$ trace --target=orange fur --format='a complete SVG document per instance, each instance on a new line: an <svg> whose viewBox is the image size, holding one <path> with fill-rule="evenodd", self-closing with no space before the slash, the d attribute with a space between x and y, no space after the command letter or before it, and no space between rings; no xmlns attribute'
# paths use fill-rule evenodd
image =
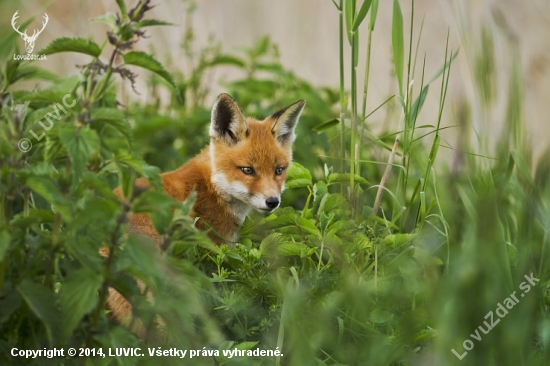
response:
<svg viewBox="0 0 550 366"><path fill-rule="evenodd" d="M177 170L161 174L163 187L167 194L181 202L185 201L193 191L197 193L191 216L198 219L196 226L203 231L212 228L208 235L217 245L237 240L241 225L249 209L268 212L278 206L286 175L286 170L291 162L295 127L305 102L299 101L261 121L245 117L236 103L228 94L222 94L218 98L212 112L212 119L210 127L211 143L195 157ZM111 289L107 303L113 315L121 324L128 326L131 322L132 307L119 293ZM159 244L160 238L147 214L132 214L129 219L130 231L149 236ZM145 330L140 322L134 321L134 332L143 338ZM148 184L143 178L137 180L136 184L144 189ZM116 189L115 193L122 197L121 189ZM252 169L253 174L247 174L248 168Z"/></svg>

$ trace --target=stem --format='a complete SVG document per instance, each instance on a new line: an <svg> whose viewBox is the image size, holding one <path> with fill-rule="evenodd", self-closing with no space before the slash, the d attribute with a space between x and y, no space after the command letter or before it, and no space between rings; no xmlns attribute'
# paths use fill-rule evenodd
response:
<svg viewBox="0 0 550 366"><path fill-rule="evenodd" d="M359 159L362 155L362 143L364 140L364 132L367 118L366 113L367 100L368 92L368 88L370 72L370 62L371 50L372 30L369 29L368 33L367 50L367 55L365 69L365 73L363 93L362 108L362 114L361 134L358 153ZM358 163L357 170L357 175L361 175L361 165L362 164Z"/></svg>
<svg viewBox="0 0 550 366"><path fill-rule="evenodd" d="M341 164L340 169L341 173L345 173L345 141L344 137L345 131L345 110L346 110L344 82L344 50L343 46L344 42L343 35L343 0L340 0L339 13L339 57L340 79L340 120L341 132L340 136L341 140L341 155L342 159L340 160Z"/></svg>
<svg viewBox="0 0 550 366"><path fill-rule="evenodd" d="M380 205L383 193L383 189L385 186L386 181L390 174L393 163L400 140L399 134L395 140L386 168L381 180L376 196L372 214L376 216Z"/></svg>
<svg viewBox="0 0 550 366"><path fill-rule="evenodd" d="M278 333L277 342L277 347L282 353L282 349L284 337L284 326L286 321L288 304L287 298L285 298L282 305L281 316ZM292 287L292 278L289 278L287 282L286 289L285 297L289 296L289 292ZM276 357L276 366L280 366L281 362L280 355Z"/></svg>
<svg viewBox="0 0 550 366"><path fill-rule="evenodd" d="M356 132L357 118L357 80L356 65L355 61L357 57L357 42L356 38L358 34L353 32L351 36L352 42L352 54L351 59L352 63L351 76L351 124L350 129L351 133L350 150L350 191L351 213L353 218L355 215L355 185L354 180L357 161L355 157L356 147L356 138L357 130Z"/></svg>
<svg viewBox="0 0 550 366"><path fill-rule="evenodd" d="M60 229L61 223L61 215L58 213L56 213L52 235L52 247L49 256L47 264L46 271L45 283L47 287L53 290L54 280L53 278L54 274L54 270L53 270L58 241L58 234Z"/></svg>
<svg viewBox="0 0 550 366"><path fill-rule="evenodd" d="M321 245L319 259L318 264L317 271L320 271L321 268L322 258L324 247L324 240L321 240Z"/></svg>
<svg viewBox="0 0 550 366"><path fill-rule="evenodd" d="M386 181L389 176L400 140L400 135L399 130L400 132L404 119L405 115L405 111L403 108L401 115L399 124L398 129L393 147L389 157L387 166L383 175L378 189L373 207L372 215L376 215L380 205L383 193L383 189L385 186Z"/></svg>
<svg viewBox="0 0 550 366"><path fill-rule="evenodd" d="M374 266L375 264L374 273L374 282L375 292L377 289L378 269L378 253L377 246L375 243L375 261Z"/></svg>

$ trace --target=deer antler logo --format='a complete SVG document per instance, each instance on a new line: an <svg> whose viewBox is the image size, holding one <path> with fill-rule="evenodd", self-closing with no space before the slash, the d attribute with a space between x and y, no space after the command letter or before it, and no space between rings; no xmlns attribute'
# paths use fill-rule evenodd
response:
<svg viewBox="0 0 550 366"><path fill-rule="evenodd" d="M19 31L19 27L16 28L16 20L19 16L18 15L18 11L16 11L12 18L11 24L14 30L21 35L25 43L25 47L28 54L32 53L36 40L38 36L43 31L47 24L49 19L48 15L45 12L44 17L45 21L41 23L43 24L42 29L37 32L37 30L34 30L32 36L28 36L25 29L23 33Z"/></svg>

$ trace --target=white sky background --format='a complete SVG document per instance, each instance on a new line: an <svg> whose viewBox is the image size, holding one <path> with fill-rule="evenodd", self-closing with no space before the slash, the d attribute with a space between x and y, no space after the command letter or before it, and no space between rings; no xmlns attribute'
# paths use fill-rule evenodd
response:
<svg viewBox="0 0 550 366"><path fill-rule="evenodd" d="M522 74L525 90L524 108L526 116L526 124L538 156L546 149L550 141L550 0L415 0L415 44L420 24L424 18L424 29L420 44L417 78L421 75L422 58L426 55L426 74L428 80L443 63L446 34L449 29L451 50L459 49L459 56L453 65L445 116L445 124L457 124L453 119L462 101L477 101L473 78L473 64L480 50L481 26L486 25L494 33L498 75L496 100L490 112L484 115L473 102L473 124L477 130L495 136L494 131L503 125L510 63L514 41L521 56ZM206 45L209 35L220 41L225 52L234 53L238 46L251 46L260 36L269 35L278 44L283 65L315 85L339 87L338 52L338 14L331 0L197 0L198 8L194 16L197 43ZM114 0L58 0L45 10L48 1L34 0L0 0L0 22L3 28L11 29L10 20L15 10L19 10L21 22L33 14L38 18L29 27L29 33L36 27L40 27L41 12L46 11L51 19L36 43L35 52L55 38L63 36L91 37L99 43L103 41L107 28L105 24L91 22L90 19L109 11L117 10ZM381 0L378 19L374 35L368 110L372 110L390 95L397 92L391 58L391 0ZM183 0L155 0L156 6L148 16L174 23L174 27L149 28L147 32L152 38L140 42L140 48L147 51L152 43L159 59L164 62L169 54L175 68L184 57L180 46L184 28L185 5ZM77 74L74 64L83 64L89 59L85 56L65 53L51 56L41 66L69 75ZM420 124L436 124L439 82L431 90L419 120ZM366 43L366 22L360 29L362 42L359 63L359 80L363 77ZM411 0L400 0L408 38ZM216 81L233 77L230 68L214 75ZM384 111L372 117L372 124L383 124ZM451 140L458 130L447 130L444 135ZM397 129L397 121L386 121L391 129ZM223 88L213 88L211 99ZM140 98L148 98L143 88ZM414 86L420 87L418 79ZM346 67L350 61L346 56Z"/></svg>

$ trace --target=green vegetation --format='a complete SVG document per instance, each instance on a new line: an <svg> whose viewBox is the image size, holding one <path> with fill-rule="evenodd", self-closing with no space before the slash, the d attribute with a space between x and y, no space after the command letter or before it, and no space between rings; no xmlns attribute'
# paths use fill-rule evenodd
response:
<svg viewBox="0 0 550 366"><path fill-rule="evenodd" d="M12 35L0 42L0 330L0 363L5 364L84 364L301 365L413 365L418 364L545 365L550 358L550 198L549 162L533 164L523 125L520 65L515 61L510 80L505 132L498 140L494 151L485 148L486 135L471 143L464 133L454 148L440 134L449 78L457 50L441 50L441 67L436 75L414 75L418 58L412 33L420 33L411 19L410 35L406 38L399 0L393 0L392 61L399 93L381 106L367 105L372 41L379 7L391 6L388 2L347 0L333 1L340 18L341 89L315 88L279 64L277 47L266 37L240 53L224 54L215 43L196 50L191 22L193 7L190 3L184 49L191 68L183 74L170 72L153 55L132 49L147 27L170 25L147 17L150 1L140 0L134 8L127 8L123 0L117 0L112 11L97 19L112 27L105 40L59 38L37 54L79 52L91 57L72 77L48 73L36 63L11 60L19 42ZM205 73L222 65L242 69L245 77L223 85L248 115L263 116L298 99L309 102L297 130L299 144L283 195L284 206L267 217L253 215L245 221L239 242L215 247L187 216L192 202L178 203L163 194L158 173L178 167L206 145L210 110ZM104 303L110 286L129 299L140 318L153 330L156 315L164 319L166 334L164 349L200 350L200 356L189 359L149 357L147 348L160 345L154 336L142 341L131 332L110 322ZM146 357L14 358L9 354L13 348L35 350L49 348L141 348ZM477 87L482 107L492 103L494 58L490 30L483 32L484 52L479 58ZM162 253L148 240L130 233L126 224L129 213L149 213L164 241ZM151 71L146 83L153 98L144 103L117 103L122 84L135 82L139 68ZM375 111L388 107L397 128L376 137L368 128ZM431 125L416 125L428 93L439 93L440 101ZM277 350L284 356L228 358L222 350ZM520 301L501 319L497 308L514 292ZM147 178L155 189L143 193L132 184L138 176ZM437 157L441 146L453 148L454 160L451 165ZM363 95L358 91L357 70L361 60L366 68ZM154 305L138 289L137 278L156 294ZM40 90L18 87L22 81L42 80ZM130 204L122 204L111 191L120 185ZM345 74L343 51L351 48L350 74ZM530 274L539 281L526 292L522 284ZM366 42L359 41L359 25L368 21ZM501 322L485 335L490 320L489 311ZM359 47L367 46L367 59L359 60ZM102 245L111 249L107 259L98 254ZM473 346L461 361L451 350L462 356L469 341ZM466 103L459 118L469 119ZM485 155L473 154L479 142ZM166 91L171 96L168 102L159 97Z"/></svg>

